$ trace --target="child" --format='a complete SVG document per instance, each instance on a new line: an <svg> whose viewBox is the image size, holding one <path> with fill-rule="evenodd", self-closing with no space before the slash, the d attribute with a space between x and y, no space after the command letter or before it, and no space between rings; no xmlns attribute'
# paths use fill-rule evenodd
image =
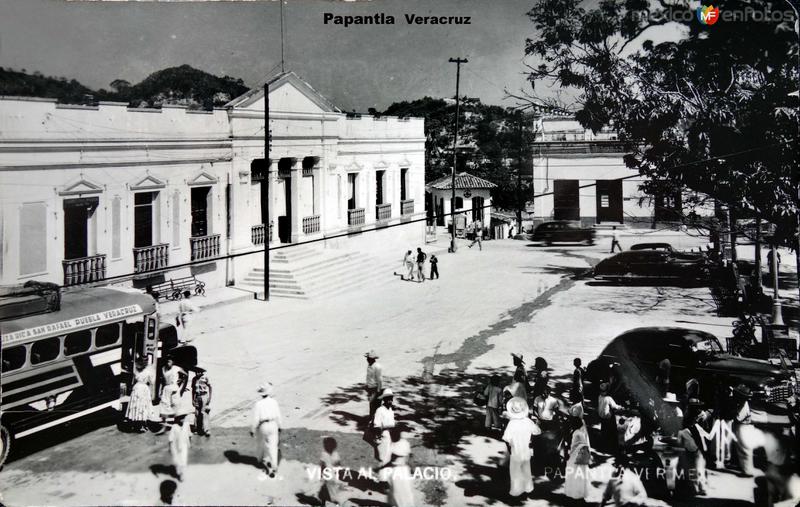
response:
<svg viewBox="0 0 800 507"><path fill-rule="evenodd" d="M340 456L337 450L337 443L335 439L331 437L325 437L323 440L323 451L320 457L320 466L322 470L322 475L324 483L319 495L319 499L327 506L331 503L337 505L342 503L342 493L343 485L338 476L338 468L342 466Z"/></svg>
<svg viewBox="0 0 800 507"><path fill-rule="evenodd" d="M500 386L500 379L499 375L491 375L489 383L484 390L484 394L487 400L486 405L485 428L488 430L504 430L501 418L501 413L504 403L504 399L503 390Z"/></svg>
<svg viewBox="0 0 800 507"><path fill-rule="evenodd" d="M174 422L170 430L169 437L170 452L178 481L183 481L186 468L188 464L188 454L191 443L191 432L187 417L192 411L192 407L184 404L176 410Z"/></svg>
<svg viewBox="0 0 800 507"><path fill-rule="evenodd" d="M431 266L430 271L430 279L434 279L434 274L437 279L439 278L438 265L438 258L433 254L432 254L429 261Z"/></svg>

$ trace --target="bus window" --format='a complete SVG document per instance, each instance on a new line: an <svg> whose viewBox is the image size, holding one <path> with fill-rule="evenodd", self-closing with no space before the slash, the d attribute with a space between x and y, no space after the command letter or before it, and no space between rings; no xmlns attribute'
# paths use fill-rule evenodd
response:
<svg viewBox="0 0 800 507"><path fill-rule="evenodd" d="M64 354L68 356L80 353L85 352L91 347L91 330L84 330L66 335L64 343Z"/></svg>
<svg viewBox="0 0 800 507"><path fill-rule="evenodd" d="M31 364L38 364L44 362L53 360L58 357L61 350L61 341L59 337L48 338L34 343L31 347Z"/></svg>
<svg viewBox="0 0 800 507"><path fill-rule="evenodd" d="M95 334L95 346L99 348L109 346L117 343L120 337L120 323L114 323L98 327Z"/></svg>
<svg viewBox="0 0 800 507"><path fill-rule="evenodd" d="M15 370L21 368L25 363L27 352L25 346L17 346L6 349L4 349L2 355L2 371L3 373Z"/></svg>

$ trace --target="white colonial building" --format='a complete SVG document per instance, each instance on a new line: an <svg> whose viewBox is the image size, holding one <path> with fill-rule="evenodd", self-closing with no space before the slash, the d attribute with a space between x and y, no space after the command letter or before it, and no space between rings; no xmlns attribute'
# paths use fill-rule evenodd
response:
<svg viewBox="0 0 800 507"><path fill-rule="evenodd" d="M424 128L423 119L346 115L291 72L269 79L271 152L264 162L264 87L255 89L214 111L194 111L177 105L156 109L128 108L126 104L102 102L95 106L64 105L48 98L0 97L0 284L18 284L33 279L71 285L108 281L142 286L165 279L199 273L210 286L237 283L263 261L264 241L274 246L331 238L318 248L377 249L402 249L425 242ZM263 193L269 192L269 210L262 209Z"/></svg>

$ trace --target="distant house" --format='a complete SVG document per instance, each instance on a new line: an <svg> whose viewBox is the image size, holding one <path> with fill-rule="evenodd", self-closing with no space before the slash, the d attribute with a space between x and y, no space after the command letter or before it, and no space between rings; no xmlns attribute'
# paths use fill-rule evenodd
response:
<svg viewBox="0 0 800 507"><path fill-rule="evenodd" d="M580 221L584 226L607 224L622 224L649 228L654 222L674 222L680 220L683 198L681 194L665 196L648 196L639 190L642 180L637 171L626 166L623 159L628 150L612 128L605 128L596 133L581 126L572 116L561 114L544 115L537 118L536 130L538 134L533 144L534 155L532 172L534 192L538 196L534 202L535 224L550 220Z"/></svg>
<svg viewBox="0 0 800 507"><path fill-rule="evenodd" d="M455 203L451 205L453 182L452 176L446 176L426 184L427 201L427 209L432 211L437 226L448 226L451 222L450 214L452 209L457 215L457 231L463 225L479 220L488 226L486 218L490 217L492 204L491 189L497 187L494 183L463 171L455 176Z"/></svg>

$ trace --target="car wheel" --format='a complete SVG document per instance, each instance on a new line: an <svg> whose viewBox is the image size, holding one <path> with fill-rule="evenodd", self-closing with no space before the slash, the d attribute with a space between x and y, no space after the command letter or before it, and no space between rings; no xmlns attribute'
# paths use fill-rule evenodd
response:
<svg viewBox="0 0 800 507"><path fill-rule="evenodd" d="M10 451L12 437L10 431L4 426L0 426L0 470L3 467Z"/></svg>
<svg viewBox="0 0 800 507"><path fill-rule="evenodd" d="M553 245L552 239L550 238L546 238L544 241L544 245L547 247L549 247Z"/></svg>

